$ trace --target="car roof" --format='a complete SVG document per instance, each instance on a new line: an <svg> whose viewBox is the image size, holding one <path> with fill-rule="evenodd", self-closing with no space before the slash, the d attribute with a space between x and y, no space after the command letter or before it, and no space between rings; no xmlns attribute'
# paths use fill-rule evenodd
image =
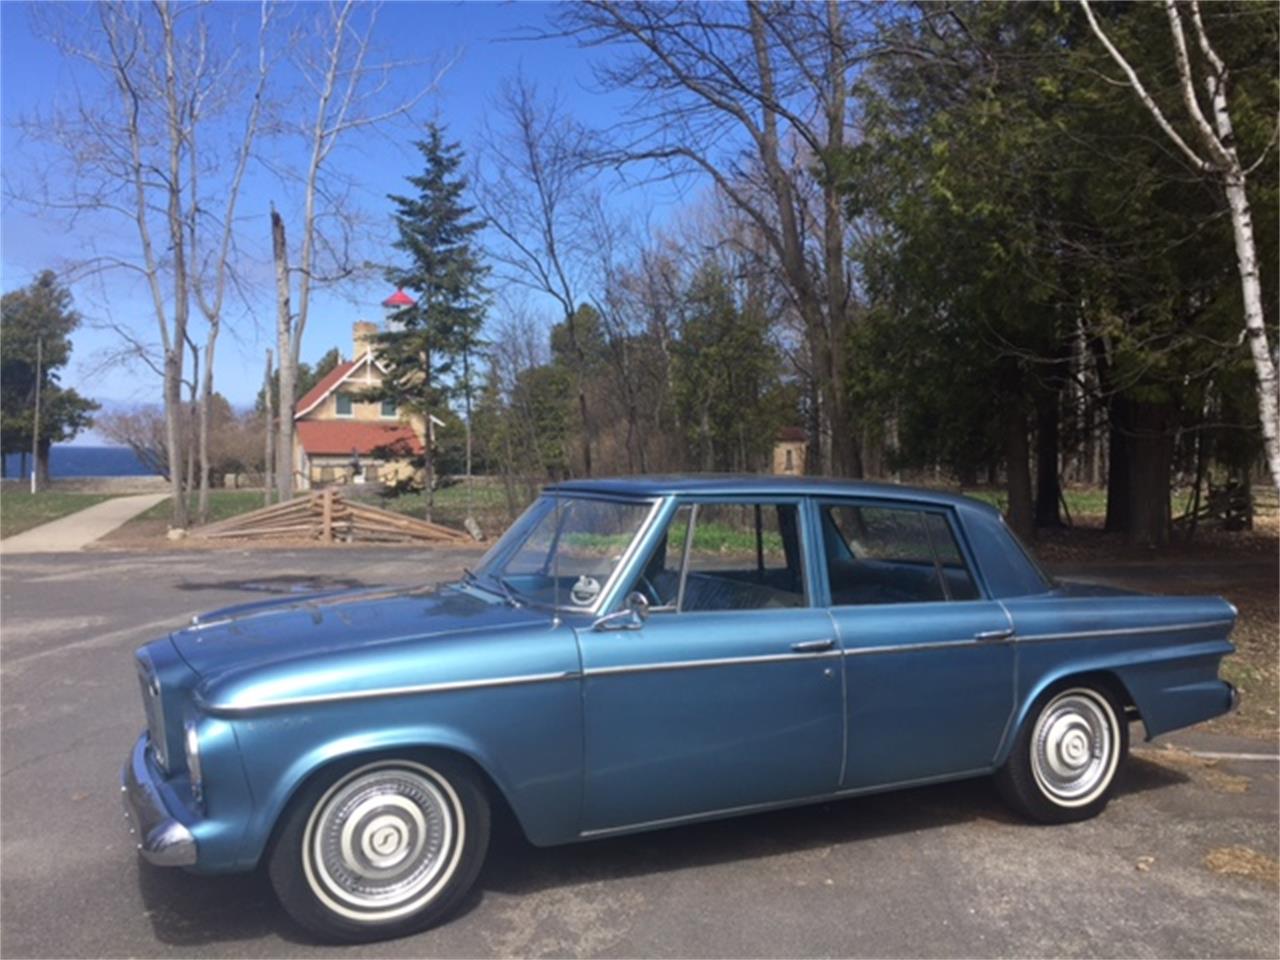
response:
<svg viewBox="0 0 1280 960"><path fill-rule="evenodd" d="M649 497L683 495L834 496L854 496L890 500L924 502L996 512L989 504L956 493L903 485L837 478L763 475L703 474L646 475L568 480L546 487L546 492L581 493L600 493L621 496Z"/></svg>

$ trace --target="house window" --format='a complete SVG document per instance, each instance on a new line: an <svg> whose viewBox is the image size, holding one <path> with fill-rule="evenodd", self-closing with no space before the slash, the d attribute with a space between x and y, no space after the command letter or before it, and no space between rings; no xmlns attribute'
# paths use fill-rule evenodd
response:
<svg viewBox="0 0 1280 960"><path fill-rule="evenodd" d="M794 472L795 469L794 464L793 451L790 447L785 450L785 463L784 470L788 473Z"/></svg>
<svg viewBox="0 0 1280 960"><path fill-rule="evenodd" d="M384 418L394 418L398 415L397 405L394 399L383 399L381 402L381 416Z"/></svg>
<svg viewBox="0 0 1280 960"><path fill-rule="evenodd" d="M336 415L342 417L349 417L353 415L353 402L350 395L342 394L336 395Z"/></svg>

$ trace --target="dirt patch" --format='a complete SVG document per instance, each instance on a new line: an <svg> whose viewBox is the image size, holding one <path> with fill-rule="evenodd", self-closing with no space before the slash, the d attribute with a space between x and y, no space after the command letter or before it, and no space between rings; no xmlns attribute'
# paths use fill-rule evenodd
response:
<svg viewBox="0 0 1280 960"><path fill-rule="evenodd" d="M1274 886L1280 886L1280 862L1249 847L1237 845L1211 849L1204 859L1204 865L1210 870L1219 874L1246 877Z"/></svg>

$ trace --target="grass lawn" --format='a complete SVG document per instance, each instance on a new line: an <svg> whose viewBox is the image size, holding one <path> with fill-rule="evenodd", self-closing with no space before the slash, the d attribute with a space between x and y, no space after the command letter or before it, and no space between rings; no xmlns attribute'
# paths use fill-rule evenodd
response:
<svg viewBox="0 0 1280 960"><path fill-rule="evenodd" d="M264 506L262 490L209 490L209 523L214 522L244 513ZM170 516L172 498L166 498L138 516L130 523L161 521L167 522ZM193 521L196 509L196 497L190 499L190 510Z"/></svg>
<svg viewBox="0 0 1280 960"><path fill-rule="evenodd" d="M488 538L500 535L511 522L505 491L500 481L487 478L478 478L473 482L471 495L474 515ZM432 521L461 530L467 511L468 494L465 482L460 481L435 491ZM365 495L356 487L343 487L342 492L344 498L358 500L373 506L421 519L424 517L425 497L421 492L385 497L375 494ZM519 504L516 513L523 509L524 504Z"/></svg>
<svg viewBox="0 0 1280 960"><path fill-rule="evenodd" d="M33 495L25 490L6 489L0 500L0 538L8 537L42 524L84 509L111 498L112 494L98 493L75 493L50 491L40 492Z"/></svg>

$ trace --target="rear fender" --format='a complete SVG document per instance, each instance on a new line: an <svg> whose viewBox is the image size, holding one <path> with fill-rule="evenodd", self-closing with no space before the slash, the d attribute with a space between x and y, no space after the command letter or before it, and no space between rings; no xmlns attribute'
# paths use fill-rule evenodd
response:
<svg viewBox="0 0 1280 960"><path fill-rule="evenodd" d="M1037 702L1048 691L1075 678L1101 674L1114 681L1135 707L1143 722L1147 739L1228 712L1232 702L1231 686L1216 677L1221 658L1234 651L1234 646L1224 639L1192 643L1180 643L1137 650L1094 650L1056 659L1052 667L1019 678L1020 691L1014 715L993 763L998 767L1004 764L1019 730L1028 721ZM1019 651L1019 671L1031 658ZM1063 641L1083 646L1081 641Z"/></svg>

